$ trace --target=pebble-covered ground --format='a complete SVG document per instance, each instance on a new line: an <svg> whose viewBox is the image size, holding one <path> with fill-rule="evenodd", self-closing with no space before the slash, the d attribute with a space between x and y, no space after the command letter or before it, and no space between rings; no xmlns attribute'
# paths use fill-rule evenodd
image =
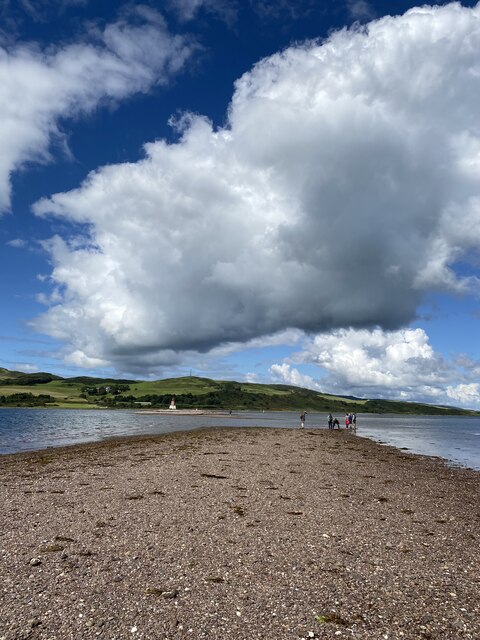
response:
<svg viewBox="0 0 480 640"><path fill-rule="evenodd" d="M439 460L415 456L358 437L345 431L229 428L132 439L0 457L0 640L60 639L154 640L166 638L271 640L317 638L478 640L480 636L480 472L450 468Z"/></svg>

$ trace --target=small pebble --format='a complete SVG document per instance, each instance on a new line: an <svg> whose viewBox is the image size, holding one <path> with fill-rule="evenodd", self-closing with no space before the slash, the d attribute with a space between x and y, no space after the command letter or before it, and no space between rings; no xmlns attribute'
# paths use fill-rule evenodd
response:
<svg viewBox="0 0 480 640"><path fill-rule="evenodd" d="M37 627L37 626L41 625L41 620L38 618L33 618L29 620L29 626L33 628Z"/></svg>

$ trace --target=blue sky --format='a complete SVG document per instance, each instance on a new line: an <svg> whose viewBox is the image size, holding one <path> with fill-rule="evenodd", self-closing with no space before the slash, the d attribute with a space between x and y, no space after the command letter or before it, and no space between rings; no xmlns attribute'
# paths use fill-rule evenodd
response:
<svg viewBox="0 0 480 640"><path fill-rule="evenodd" d="M480 9L472 2L419 6L409 2L281 0L172 0L131 3L85 0L0 0L0 267L1 271L0 366L25 371L47 370L64 376L85 374L154 378L193 374L217 378L296 384L331 393L412 400L480 408L479 296L480 196Z"/></svg>

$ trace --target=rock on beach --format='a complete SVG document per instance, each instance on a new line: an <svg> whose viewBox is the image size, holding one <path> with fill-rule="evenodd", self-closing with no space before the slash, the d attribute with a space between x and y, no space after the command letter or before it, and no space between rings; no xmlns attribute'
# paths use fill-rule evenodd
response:
<svg viewBox="0 0 480 640"><path fill-rule="evenodd" d="M178 638L232 640L317 638L478 640L480 636L480 472L451 467L439 459L417 456L343 432L310 429L221 428L166 435L118 439L86 445L0 457L0 485L2 513L0 520L0 640L102 638L108 640Z"/></svg>

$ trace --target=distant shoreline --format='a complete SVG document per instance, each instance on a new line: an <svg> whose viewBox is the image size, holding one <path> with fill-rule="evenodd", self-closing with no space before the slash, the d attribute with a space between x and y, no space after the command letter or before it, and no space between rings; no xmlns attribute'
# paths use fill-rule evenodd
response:
<svg viewBox="0 0 480 640"><path fill-rule="evenodd" d="M0 405L0 410L24 409L33 410L71 410L120 412L125 411L140 414L191 415L220 415L228 417L230 413L230 409L179 409L175 410L156 408L101 406L87 405L56 405L48 404L31 406L13 405ZM355 415L401 416L441 418L457 417L465 417L480 418L480 411L452 409L451 413L448 409L443 413L426 413L398 411L355 411ZM244 409L232 409L232 415L248 413L277 413L302 412L297 408L270 408L266 409L249 407ZM329 413L329 409L321 410L313 408L308 412L312 414L324 414L325 416ZM331 411L340 417L344 416L346 412L338 411Z"/></svg>
<svg viewBox="0 0 480 640"><path fill-rule="evenodd" d="M253 383L188 376L152 381L103 378L94 378L87 376L64 378L47 372L23 373L0 368L0 404L25 407L36 405L46 407L50 403L56 403L55 408L112 408L137 410L146 407L167 409L173 397L178 408L206 411L228 410L274 411L283 410L331 412L336 413L398 413L416 415L480 415L478 411L443 405L380 399L364 399L349 395L337 396L292 385Z"/></svg>
<svg viewBox="0 0 480 640"><path fill-rule="evenodd" d="M143 414L148 415L157 414L161 415L196 416L214 415L224 417L234 417L242 412L239 411L218 410L188 409L177 409L173 410L169 409L134 409L134 413L141 415Z"/></svg>

